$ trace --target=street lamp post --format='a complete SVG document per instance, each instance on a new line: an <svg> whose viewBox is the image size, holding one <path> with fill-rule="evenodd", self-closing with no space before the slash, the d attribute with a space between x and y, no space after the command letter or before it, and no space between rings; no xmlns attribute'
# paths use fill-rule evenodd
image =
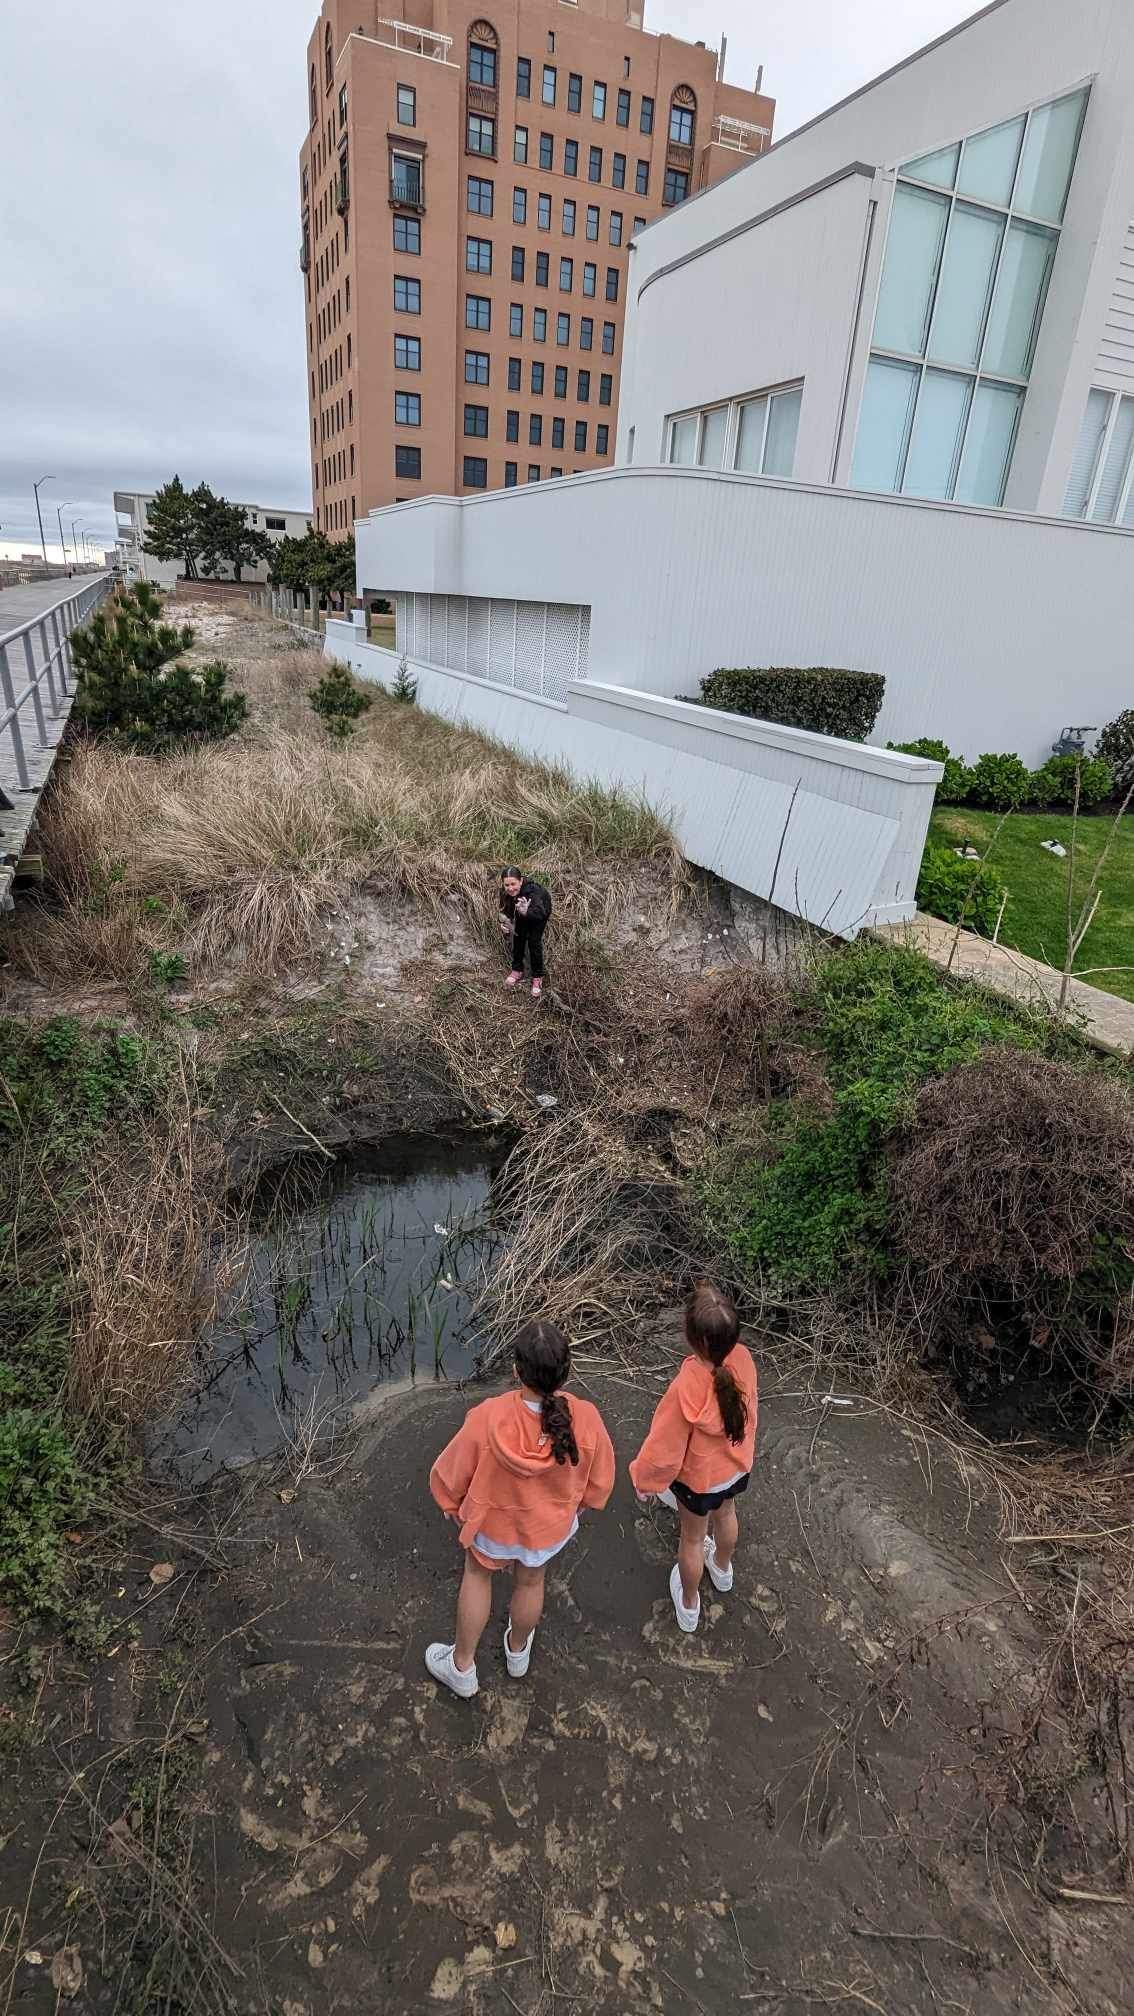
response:
<svg viewBox="0 0 1134 2016"><path fill-rule="evenodd" d="M61 515L62 508L68 508L66 504L57 505L57 519L59 526L60 542L63 561L64 566L68 564L67 557L67 549L64 537Z"/></svg>
<svg viewBox="0 0 1134 2016"><path fill-rule="evenodd" d="M48 481L56 479L49 476L41 479L33 485L40 533L45 577L46 578L49 572L39 495L40 488Z"/></svg>
<svg viewBox="0 0 1134 2016"><path fill-rule="evenodd" d="M73 545L76 557L76 563L78 556L78 537L76 529L76 521L71 521Z"/></svg>

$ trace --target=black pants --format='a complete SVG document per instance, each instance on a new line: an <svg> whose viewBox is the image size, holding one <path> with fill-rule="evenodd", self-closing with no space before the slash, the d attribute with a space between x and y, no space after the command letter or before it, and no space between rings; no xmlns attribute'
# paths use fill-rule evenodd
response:
<svg viewBox="0 0 1134 2016"><path fill-rule="evenodd" d="M546 920L531 920L517 916L514 920L512 946L512 970L523 972L526 949L530 959L531 977L542 979L544 974L543 949L543 936Z"/></svg>

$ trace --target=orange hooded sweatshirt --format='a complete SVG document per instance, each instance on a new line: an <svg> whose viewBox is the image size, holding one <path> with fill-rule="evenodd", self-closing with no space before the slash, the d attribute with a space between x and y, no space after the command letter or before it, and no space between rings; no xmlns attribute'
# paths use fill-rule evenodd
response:
<svg viewBox="0 0 1134 2016"><path fill-rule="evenodd" d="M736 1445L726 1438L713 1383L713 1367L693 1353L686 1357L658 1405L644 1444L628 1468L636 1490L645 1497L680 1481L698 1495L713 1492L738 1473L750 1471L753 1462L757 1415L757 1377L755 1364L745 1345L737 1343L723 1363L732 1374L747 1405L747 1422L743 1441Z"/></svg>
<svg viewBox="0 0 1134 2016"><path fill-rule="evenodd" d="M599 1412L591 1402L566 1393L579 1455L579 1465L557 1464L538 1415L525 1405L523 1394L517 1390L487 1400L471 1409L458 1433L436 1459L430 1475L430 1491L443 1512L459 1521L461 1545L471 1547L478 1533L496 1542L536 1551L559 1544L569 1535L580 1506L600 1510L610 1497L615 1478L614 1450Z"/></svg>

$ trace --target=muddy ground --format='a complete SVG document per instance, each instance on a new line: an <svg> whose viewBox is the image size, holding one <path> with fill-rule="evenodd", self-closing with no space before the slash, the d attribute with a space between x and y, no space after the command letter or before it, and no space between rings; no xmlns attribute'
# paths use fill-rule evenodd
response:
<svg viewBox="0 0 1134 2016"><path fill-rule="evenodd" d="M270 1467L164 1516L167 1536L140 1530L113 1604L124 1629L92 1686L80 1670L55 1676L51 1764L41 1748L21 1764L26 1796L8 1844L10 1874L32 1884L8 2006L29 2012L59 2007L58 1979L82 1981L67 2007L319 2012L510 2012L761 2009L786 2016L824 2005L901 2012L1118 2011L1124 2006L1115 1908L1058 1895L1097 1887L1109 1843L1103 1784L1083 1780L1078 1834L1046 1825L1047 1773L1063 1768L1054 1738L1023 1804L1006 1804L1007 1770L1035 1713L1037 1648L996 1549L994 1520L920 1438L871 1412L825 1405L767 1378L758 1469L742 1510L743 1552L730 1598L706 1590L698 1635L678 1634L665 1588L674 1535L669 1514L640 1512L624 1472L679 1338L672 1319L648 1344L649 1377L586 1373L620 1452L617 1493L550 1571L548 1608L527 1683L507 1679L501 1649L504 1587L480 1656L481 1694L469 1704L438 1691L421 1666L425 1645L450 1627L459 1549L426 1493L431 1457L459 1422L467 1397L430 1387L387 1399L359 1424L346 1464L322 1478ZM123 1916L134 1922L131 1964L156 1951L147 1989L123 1995ZM4 1896L24 1919L23 1895L10 1880ZM85 1775L61 1806L67 1767Z"/></svg>

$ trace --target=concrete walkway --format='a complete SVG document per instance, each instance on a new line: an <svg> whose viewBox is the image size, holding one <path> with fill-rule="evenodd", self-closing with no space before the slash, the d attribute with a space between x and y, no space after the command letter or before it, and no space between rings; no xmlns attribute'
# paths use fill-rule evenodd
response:
<svg viewBox="0 0 1134 2016"><path fill-rule="evenodd" d="M48 780L71 709L74 691L57 690L54 709L46 680L40 688L43 733L33 705L27 702L19 716L28 783L22 781L11 728L0 730L0 790L9 802L6 807L0 799L0 907L11 908L10 890L16 869L25 850L43 788ZM40 615L61 606L95 585L98 575L86 574L22 584L0 591L0 646ZM47 626L47 641L40 627L30 631L31 660L29 664L24 635L17 634L4 653L13 691L17 701L34 673L42 669L45 653L54 647L52 628ZM8 710L4 692L0 687L0 720Z"/></svg>
<svg viewBox="0 0 1134 2016"><path fill-rule="evenodd" d="M964 929L958 937L955 926L919 911L911 923L877 927L876 935L913 947L939 966L1017 1000L1057 1009L1062 976L1053 968L1002 945L996 945ZM1073 979L1069 988L1067 1006L1070 1018L1081 1022L1084 1035L1095 1048L1125 1060L1134 1059L1134 1003Z"/></svg>

